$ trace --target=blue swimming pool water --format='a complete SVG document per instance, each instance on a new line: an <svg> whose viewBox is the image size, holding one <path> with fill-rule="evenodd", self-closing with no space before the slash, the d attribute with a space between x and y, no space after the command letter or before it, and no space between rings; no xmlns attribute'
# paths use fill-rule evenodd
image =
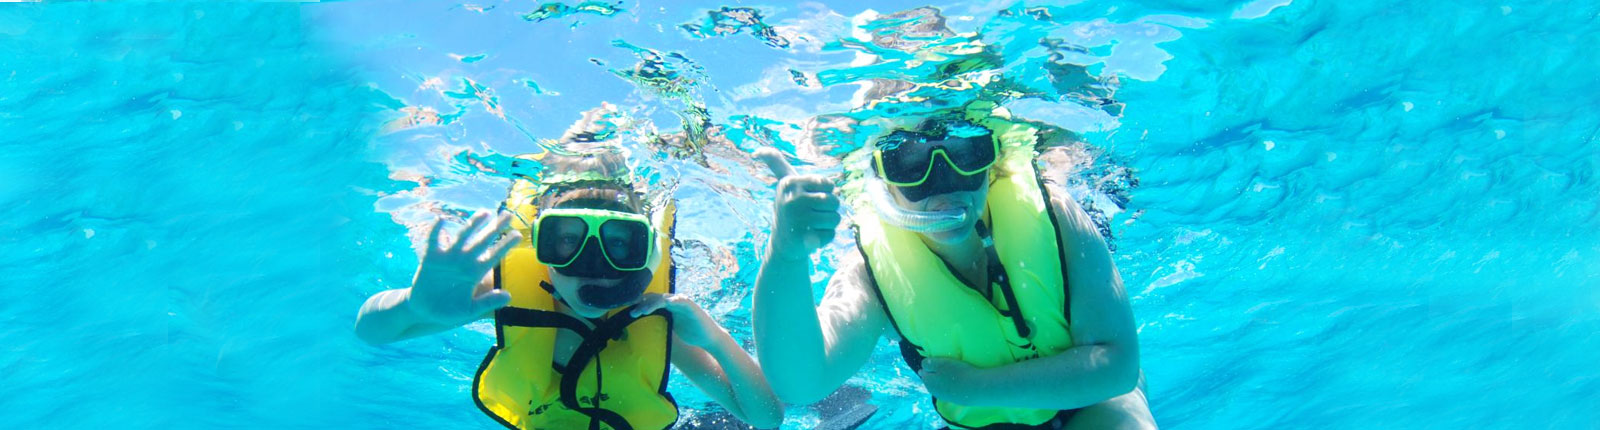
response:
<svg viewBox="0 0 1600 430"><path fill-rule="evenodd" d="M604 100L666 132L677 128L684 108L699 104L730 130L767 120L780 148L801 151L806 170L837 172L835 153L808 153L786 124L850 108L853 84L800 86L792 76L847 69L855 52L823 48L851 31L867 8L886 13L923 5L909 2L838 2L756 6L788 47L743 32L714 38L683 30L723 3L622 3L617 15L578 14L535 22L521 18L536 4L360 1L325 4L9 4L0 6L0 371L0 428L495 428L471 405L469 381L494 333L486 323L388 346L366 346L349 331L357 306L372 292L406 285L415 264L408 227L436 215L493 207L506 184L456 156L526 153ZM1050 20L1000 20L1000 13L1046 3L987 2L940 7L951 27L1009 47L1034 46L1041 35L1084 46L1094 75L1111 76L1118 115L1072 103L1031 100L1012 105L1018 113L1083 131L1088 162L1055 164L1076 198L1103 210L1137 320L1152 411L1169 428L1593 428L1600 415L1600 372L1593 370L1600 339L1600 78L1600 6L1580 2L1410 3L1265 0L1250 2L1050 3ZM748 345L748 292L770 219L768 181L745 152L761 138L706 149L704 163L643 157L653 177L680 181L682 286ZM867 387L879 411L863 428L921 428L938 421L917 381L886 342L850 385ZM622 79L644 53L615 43L656 51L696 85L679 96ZM686 408L685 427L706 426L704 397L678 378L671 388ZM785 428L810 428L822 414L795 405Z"/></svg>

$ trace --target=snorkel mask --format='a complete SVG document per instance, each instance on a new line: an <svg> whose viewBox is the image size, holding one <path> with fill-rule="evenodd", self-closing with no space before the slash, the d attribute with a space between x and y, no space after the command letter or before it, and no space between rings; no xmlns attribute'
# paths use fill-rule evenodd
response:
<svg viewBox="0 0 1600 430"><path fill-rule="evenodd" d="M932 122L927 132L898 130L877 139L874 144L872 163L874 177L865 185L868 198L882 219L901 228L914 232L925 233L953 230L965 224L969 216L965 207L938 211L919 211L904 208L895 203L887 185L895 185L908 200L920 201L939 194L980 189L988 179L987 172L998 160L999 143L990 130L963 119L949 119Z"/></svg>
<svg viewBox="0 0 1600 430"><path fill-rule="evenodd" d="M620 307L638 298L647 288L653 274L648 269L652 262L658 262L655 230L645 215L601 209L577 208L558 208L541 211L535 225L535 244L538 260L563 275L582 278L617 280L616 285L606 286L587 284L580 287L578 299L588 306L605 309Z"/></svg>
<svg viewBox="0 0 1600 430"><path fill-rule="evenodd" d="M578 288L577 300L587 306L600 309L613 309L625 306L637 300L648 288L653 278L652 268L660 264L662 257L658 248L659 237L648 213L640 214L627 208L637 207L629 183L613 178L602 178L587 173L579 175L564 175L552 178L541 184L538 195L551 195L589 188L618 190L615 198L581 197L556 203L550 208L538 210L532 223L532 238L538 261L561 275L589 280L613 280L606 285L586 282Z"/></svg>

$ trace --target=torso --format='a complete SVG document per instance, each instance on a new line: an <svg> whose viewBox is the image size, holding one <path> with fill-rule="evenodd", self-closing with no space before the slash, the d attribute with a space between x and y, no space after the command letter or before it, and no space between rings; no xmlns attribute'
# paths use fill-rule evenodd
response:
<svg viewBox="0 0 1600 430"><path fill-rule="evenodd" d="M565 367L582 341L582 337L578 333L564 329L558 329L552 359L553 363L559 367ZM478 284L474 292L475 296L488 291L493 288L493 274L487 274ZM576 316L566 306L558 304L555 310L565 315L572 316L592 328L592 324ZM493 318L493 313L486 314L481 318Z"/></svg>
<svg viewBox="0 0 1600 430"><path fill-rule="evenodd" d="M985 236L974 226L974 231L969 234L967 240L955 245L947 247L942 247L937 244L928 242L924 239L929 248L959 280L985 297L992 299L991 295L989 265L989 249L993 244L986 245ZM964 264L956 264L956 262L967 262Z"/></svg>
<svg viewBox="0 0 1600 430"><path fill-rule="evenodd" d="M557 329L557 333L553 352L552 361L556 366L564 368L584 339L579 334L571 330L563 329ZM593 325L586 321L571 314L565 306L558 305L557 310L566 315L572 316L592 328Z"/></svg>
<svg viewBox="0 0 1600 430"><path fill-rule="evenodd" d="M897 341L904 341L901 335L888 321L889 317L879 302L878 296L870 291L876 287L868 273L871 269L865 263L860 253L849 253L840 267L851 267L855 281L842 283L846 287L857 288L862 291L858 296L864 301L859 308L862 312L876 315L875 319L883 321L882 325L872 328L886 339ZM948 262L966 260L949 258L935 250L935 255L944 261L948 267L957 268L953 272L958 279L965 281L968 286L991 298L989 293L988 282L979 280L988 280L987 248L969 253L974 257L968 260L978 260L977 263L967 268L960 268ZM1066 211L1060 207L1060 203L1052 199L1047 210L1054 212L1059 216ZM1066 293L1070 296L1073 292L1069 289ZM1056 234L1063 234L1059 230Z"/></svg>
<svg viewBox="0 0 1600 430"><path fill-rule="evenodd" d="M882 332L895 334L888 337L902 337L902 356L915 370L925 357L952 357L984 368L1061 352L1077 340L1067 336L1070 316L1057 309L1072 295L1065 282L1065 257L1058 268L1041 260L1055 256L1029 251L1042 246L1033 229L1018 230L1002 230L994 235L1000 247L993 253L977 231L968 239L947 247L921 238L927 247L909 271L903 266L881 266L877 272L868 264L857 265L864 278L859 285L877 293L866 296L880 306L868 307L889 322ZM934 400L941 416L953 423L1039 423L1060 412L1043 409L967 406ZM895 258L890 240L908 243L902 232L899 239L886 238L885 230L870 230L859 254L864 258ZM1026 218L1030 215L1013 211L994 221L1029 221L1047 225L1055 236L1062 234L1053 217L1049 223ZM983 320L983 324L963 324L930 315L952 315L969 310ZM985 331L990 319L1001 325L1002 342ZM1005 252L1017 254L1003 266L994 260ZM980 293L981 298L961 292L955 282ZM894 276L886 288L873 275ZM989 302L994 311L982 311L975 300ZM1056 216L1057 205L1050 201L1047 210ZM947 270L943 275L929 274L929 270ZM1017 275L1023 283L1013 283L1009 275ZM1061 270L1058 279L1050 279L1055 270ZM938 283L925 291L926 282ZM1060 247L1058 236L1050 245ZM927 260L939 260L930 267ZM1019 337L1028 339L1018 344ZM906 347L908 341L917 345Z"/></svg>

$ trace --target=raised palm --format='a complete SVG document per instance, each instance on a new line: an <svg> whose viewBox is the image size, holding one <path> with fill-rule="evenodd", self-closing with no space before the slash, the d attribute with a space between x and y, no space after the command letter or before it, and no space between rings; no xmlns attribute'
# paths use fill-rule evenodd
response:
<svg viewBox="0 0 1600 430"><path fill-rule="evenodd" d="M513 231L505 235L497 234L509 226L510 214L503 214L488 223L489 213L479 211L452 237L442 236L443 220L436 220L428 235L420 264L412 285L408 305L419 315L430 322L454 326L467 323L510 302L510 294L497 289L475 294L475 289L479 280L504 257L521 238L520 233Z"/></svg>

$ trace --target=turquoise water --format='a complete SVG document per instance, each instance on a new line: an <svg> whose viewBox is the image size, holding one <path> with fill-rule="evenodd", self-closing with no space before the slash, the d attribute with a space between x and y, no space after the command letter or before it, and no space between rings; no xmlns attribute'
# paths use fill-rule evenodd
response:
<svg viewBox="0 0 1600 430"><path fill-rule="evenodd" d="M468 161L537 150L536 139L556 137L583 111L608 100L628 115L627 137L674 131L699 106L731 139L703 148L632 144L651 179L678 183L681 285L749 346L747 295L770 220L770 185L747 151L768 144L799 153L806 170L836 174L840 147L803 138L806 117L851 109L854 49L828 47L862 26L866 8L888 13L922 5L908 2L838 2L756 6L782 45L755 26L707 38L706 12L730 4L623 2L615 15L580 14L537 21L523 18L536 4L355 1L329 4L9 4L0 6L0 371L0 428L495 428L471 405L469 379L494 336L487 323L381 347L365 346L349 331L356 309L368 294L406 285L416 262L408 229L428 218L495 206L507 182ZM1054 149L1044 161L1077 199L1101 213L1138 322L1152 411L1165 428L1593 428L1600 415L1600 372L1593 370L1600 339L1600 78L1600 5L1539 2L1405 4L1275 0L1252 2L1055 3L1043 20L1008 1L940 7L951 28L1005 48L1015 62L997 66L1038 90L1045 76L1028 73L1053 51L1084 67L1088 83L1010 104L1022 116L1069 125L1084 143ZM885 342L851 385L865 388L879 412L861 428L922 428L938 421L918 382ZM702 396L677 377L672 389L686 409L683 427L720 428ZM672 89L624 79L651 51L680 78ZM785 428L811 428L825 413L793 405ZM1083 51L1045 48L1044 37Z"/></svg>

